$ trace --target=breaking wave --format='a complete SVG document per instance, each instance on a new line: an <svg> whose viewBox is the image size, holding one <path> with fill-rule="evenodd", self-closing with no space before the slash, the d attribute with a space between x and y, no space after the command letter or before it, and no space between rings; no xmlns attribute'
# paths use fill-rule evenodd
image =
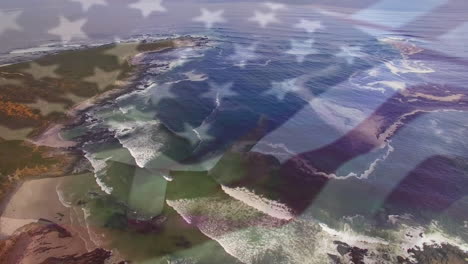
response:
<svg viewBox="0 0 468 264"><path fill-rule="evenodd" d="M91 164L94 170L95 180L96 178L96 183L98 184L102 191L108 194L112 194L113 188L107 185L106 184L106 183L100 178L105 176L106 174L107 165L107 161L111 159L111 157L105 159L101 159L97 158L94 154L90 153L86 153L85 156L87 159Z"/></svg>
<svg viewBox="0 0 468 264"><path fill-rule="evenodd" d="M164 145L155 136L157 130L156 126L160 123L157 121L147 122L132 121L130 122L109 122L110 128L115 134L115 136L123 146L125 148L131 153L137 165L141 168L143 168L150 162L160 154L160 149Z"/></svg>
<svg viewBox="0 0 468 264"><path fill-rule="evenodd" d="M225 186L221 186L222 190L227 194L232 197L270 216L280 219L287 220L291 220L294 216L291 210L285 205L281 203L271 200L267 199L256 194L252 192L245 188L232 188Z"/></svg>
<svg viewBox="0 0 468 264"><path fill-rule="evenodd" d="M382 63L374 68L369 70L353 74L349 80L352 85L361 89L376 91L384 93L388 91L401 91L413 84L421 83L422 79L417 75L424 74L428 74L437 72L433 68L429 67L426 62L419 60L414 60L409 58L409 55L418 53L425 50L414 44L415 40L406 39L406 38L393 37L389 38L380 39L381 42L387 43L393 46L400 51L402 59L397 59L389 61L382 61Z"/></svg>
<svg viewBox="0 0 468 264"><path fill-rule="evenodd" d="M424 62L417 60L411 60L406 59L402 60L397 60L388 62L384 62L384 64L388 70L392 73L396 75L411 73L415 73L424 74L431 73L435 72L435 70L425 65Z"/></svg>
<svg viewBox="0 0 468 264"><path fill-rule="evenodd" d="M188 223L196 225L204 234L216 241L230 254L244 263L290 263L294 264L311 263L329 263L331 256L345 263L349 263L350 255L341 252L338 245L347 245L350 249L354 247L365 250L364 263L374 263L391 264L396 263L398 256L409 258L413 257L408 249L422 248L422 245L439 246L445 243L449 243L464 251L468 251L468 245L458 238L450 236L440 229L435 221L426 227L409 223L412 216L388 216L388 223L394 227L385 230L378 235L371 235L372 231L366 232L358 231L353 226L353 222L349 219L364 218L359 216L348 218L342 218L341 228L334 228L309 216L301 216L285 222L278 222L273 220L268 216L236 200L212 197L166 201L168 205L174 208ZM231 221L236 221L235 228Z"/></svg>

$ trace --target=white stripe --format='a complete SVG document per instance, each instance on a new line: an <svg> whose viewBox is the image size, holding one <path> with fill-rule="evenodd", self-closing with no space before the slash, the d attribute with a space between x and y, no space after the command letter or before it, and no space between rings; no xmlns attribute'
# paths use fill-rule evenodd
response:
<svg viewBox="0 0 468 264"><path fill-rule="evenodd" d="M378 25L388 27L394 29L399 28L423 15L446 2L446 0L413 0L415 1L407 0L382 0L374 5L357 13L352 16L353 19L359 20ZM359 28L372 35L381 35L385 31L360 27Z"/></svg>
<svg viewBox="0 0 468 264"><path fill-rule="evenodd" d="M437 43L437 47L442 50L439 51L451 56L468 58L468 46L465 44L468 43L468 22L465 23L444 35L439 38L440 42L441 43ZM433 48L435 47L430 47Z"/></svg>

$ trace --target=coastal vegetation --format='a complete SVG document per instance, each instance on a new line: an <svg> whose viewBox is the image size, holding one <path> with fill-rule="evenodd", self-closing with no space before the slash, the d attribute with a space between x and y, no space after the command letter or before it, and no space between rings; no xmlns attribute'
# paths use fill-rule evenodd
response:
<svg viewBox="0 0 468 264"><path fill-rule="evenodd" d="M126 86L130 82L136 68L131 61L137 54L158 51L183 45L187 38L181 38L153 41L133 42L103 45L96 47L88 47L49 54L40 54L38 58L30 60L26 58L17 63L0 66L0 157L0 199L4 198L8 189L22 179L33 177L58 176L66 174L75 159L72 149L64 148L58 130L54 135L56 139L43 141L38 140L45 131L59 124L68 125L76 121L77 113L92 105L93 101L98 101L113 91L117 91Z"/></svg>

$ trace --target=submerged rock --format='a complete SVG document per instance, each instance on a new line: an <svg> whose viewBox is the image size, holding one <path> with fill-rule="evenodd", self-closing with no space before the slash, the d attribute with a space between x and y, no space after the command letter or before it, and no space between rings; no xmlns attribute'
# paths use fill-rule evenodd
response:
<svg viewBox="0 0 468 264"><path fill-rule="evenodd" d="M337 245L337 250L341 256L343 256L348 255L350 258L353 264L364 264L364 257L368 255L368 251L367 249L363 249L353 246L351 246L343 242L338 241L334 241L334 244ZM334 258L330 256L332 259L336 259L336 255L335 258Z"/></svg>
<svg viewBox="0 0 468 264"><path fill-rule="evenodd" d="M404 264L464 264L468 263L468 253L463 251L456 247L449 244L443 244L439 245L424 245L423 248L418 247L407 250L412 256L414 260L404 259L406 258L399 257L398 262Z"/></svg>

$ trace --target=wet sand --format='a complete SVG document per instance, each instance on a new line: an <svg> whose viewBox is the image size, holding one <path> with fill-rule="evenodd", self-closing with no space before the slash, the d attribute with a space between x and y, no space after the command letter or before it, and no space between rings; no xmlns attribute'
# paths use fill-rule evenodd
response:
<svg viewBox="0 0 468 264"><path fill-rule="evenodd" d="M69 209L64 206L60 201L56 190L57 186L65 179L61 178L47 178L45 179L33 180L22 183L4 206L4 210L0 218L0 235L4 237L7 236L12 235L15 230L20 227L27 224L36 222L40 219L46 219L52 221L56 221L62 224L69 224Z"/></svg>

